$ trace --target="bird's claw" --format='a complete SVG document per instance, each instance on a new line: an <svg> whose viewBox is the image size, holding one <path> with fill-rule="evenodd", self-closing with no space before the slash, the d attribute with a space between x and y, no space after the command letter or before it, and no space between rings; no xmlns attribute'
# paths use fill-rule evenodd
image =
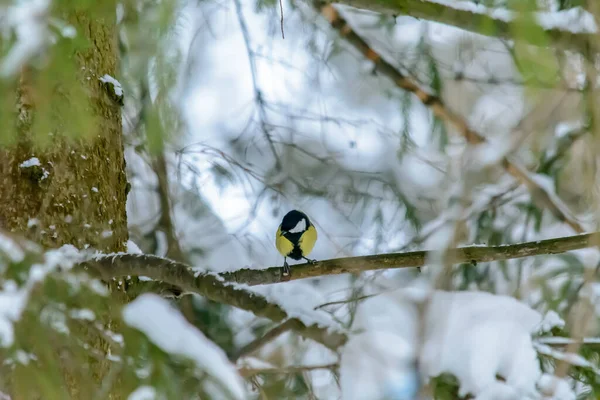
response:
<svg viewBox="0 0 600 400"><path fill-rule="evenodd" d="M316 264L317 262L317 260L315 259L311 259L305 258L306 261L310 264Z"/></svg>
<svg viewBox="0 0 600 400"><path fill-rule="evenodd" d="M289 266L286 261L284 264L282 268L282 274L283 276L287 276L289 275L291 271Z"/></svg>

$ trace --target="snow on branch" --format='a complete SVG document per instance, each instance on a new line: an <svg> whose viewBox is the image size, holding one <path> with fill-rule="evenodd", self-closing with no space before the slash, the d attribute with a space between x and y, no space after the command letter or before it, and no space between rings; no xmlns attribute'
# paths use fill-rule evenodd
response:
<svg viewBox="0 0 600 400"><path fill-rule="evenodd" d="M376 71L391 80L398 88L412 93L427 107L431 110L433 114L457 130L465 139L468 143L474 146L488 144L488 149L482 146L481 153L490 153L490 147L499 147L488 143L485 136L471 128L465 118L452 111L442 99L424 89L396 67L384 59L358 34L331 4L322 5L321 1L315 1L321 13L330 24L339 34L343 38L375 65ZM583 233L585 230L579 222L575 219L552 190L542 185L526 173L525 169L518 165L506 155L508 149L500 148L502 152L496 151L493 157L504 169L508 173L529 190L532 200L540 209L549 209L558 220L567 224L577 233Z"/></svg>
<svg viewBox="0 0 600 400"><path fill-rule="evenodd" d="M263 269L244 269L218 274L195 274L188 265L152 255L130 254L125 253L105 256L86 261L83 265L96 269L105 279L129 275L150 277L186 291L197 293L213 300L229 304L253 312L258 315L278 321L285 319L282 315L283 311L280 307L267 302L265 298L256 293L247 291L240 285L232 286L229 282L252 286L347 273L359 273L372 270L420 267L426 265L428 255L431 250L427 250L340 258L319 261L315 264L306 263L293 265L291 277L282 279L281 267L277 266ZM600 240L599 232L498 246L484 246L478 245L448 249L448 258L453 264L488 262L522 258L541 255L561 254L569 251L592 247ZM263 311L255 312L259 307Z"/></svg>
<svg viewBox="0 0 600 400"><path fill-rule="evenodd" d="M357 8L396 15L405 15L448 25L479 34L507 39L521 40L533 45L540 45L539 40L533 35L522 35L518 37L513 36L514 28L511 24L515 21L515 13L505 9L492 8L470 1L455 1L451 2L440 0L431 1L417 0L336 0L328 3L336 3ZM536 21L556 47L563 49L574 50L585 54L590 43L593 39L597 28L592 15L579 7L568 10L556 12L539 12L527 16L529 20Z"/></svg>
<svg viewBox="0 0 600 400"><path fill-rule="evenodd" d="M497 399L540 399L540 387L552 386L546 381L553 378L543 373L532 337L545 333L551 326L545 326L543 315L526 304L511 297L481 292L453 292L435 291L430 293L423 320L417 310L420 296L412 287L388 292L361 302L357 308L352 330L357 332L342 349L340 363L340 381L343 399L352 400L384 398L407 399L417 398L419 386L431 379L447 372L458 379L458 398ZM557 382L560 387L552 399L575 400L575 395L569 387ZM557 354L551 349L545 348L547 353Z"/></svg>
<svg viewBox="0 0 600 400"><path fill-rule="evenodd" d="M226 282L221 276L211 273L195 273L188 265L159 257L150 255L120 253L116 254L97 256L80 264L87 272L96 273L105 280L127 276L143 276L181 288L185 292L196 293L210 300L242 309L276 322L289 321L292 330L305 337L310 338L331 349L336 349L346 343L347 337L343 329L339 326L324 326L323 318L316 316L312 319L310 314L301 314L286 309L280 305L270 301L262 295L234 283Z"/></svg>

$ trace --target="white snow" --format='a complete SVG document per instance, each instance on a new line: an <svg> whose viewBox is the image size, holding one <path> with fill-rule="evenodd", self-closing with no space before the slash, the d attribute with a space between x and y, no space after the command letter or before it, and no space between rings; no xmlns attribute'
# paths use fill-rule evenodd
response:
<svg viewBox="0 0 600 400"><path fill-rule="evenodd" d="M598 374L598 369L589 361L583 357L577 354L570 353L566 353L556 350L549 346L544 344L536 343L535 347L538 353L546 355L551 357L557 360L563 360L567 362L572 365L577 366L588 368L594 371Z"/></svg>
<svg viewBox="0 0 600 400"><path fill-rule="evenodd" d="M286 285L281 284L275 285L263 285L251 287L246 285L231 284L241 289L254 291L264 296L270 302L278 305L292 318L297 318L303 322L306 326L315 325L335 331L344 332L343 327L333 318L331 314L321 309L314 309L325 302L323 295L311 284L304 282L292 282L292 284Z"/></svg>
<svg viewBox="0 0 600 400"><path fill-rule="evenodd" d="M47 251L44 255L43 263L36 263L31 266L27 280L19 287L16 282L10 280L5 282L0 293L0 346L7 347L13 344L14 338L14 332L13 323L19 319L27 303L30 294L34 287L46 277L51 272L59 268L67 269L72 267L73 263L82 258L77 249L71 245L65 245L58 249ZM66 327L61 321L61 316L51 309L46 307L40 316L57 329L65 331ZM7 237L0 236L0 245L5 244L4 248L10 248L13 252L15 248L19 248L17 244L13 242L11 246L6 245L13 241ZM24 253L16 253L20 257L24 257ZM1 258L0 260L0 267L4 268Z"/></svg>
<svg viewBox="0 0 600 400"><path fill-rule="evenodd" d="M436 291L431 295L423 323L422 351L419 355L413 354L412 349L416 348L419 328L417 308L406 294L406 290L401 289L365 300L358 308L353 329L362 332L351 338L343 350L340 369L343 398L352 400L378 398L393 384L403 383L405 393L411 392L414 380L412 366L418 356L421 372L427 377L434 377L446 372L455 375L460 383L459 395L463 396L469 393L480 399L525 398L538 395L536 384L542 376L536 351L531 336L541 327L542 319L540 314L514 298L481 292L452 292ZM505 378L504 382L498 381L496 375ZM549 322L556 322L550 312Z"/></svg>
<svg viewBox="0 0 600 400"><path fill-rule="evenodd" d="M37 157L33 157L23 162L18 166L21 168L27 168L35 166L41 166L41 164L38 158Z"/></svg>
<svg viewBox="0 0 600 400"><path fill-rule="evenodd" d="M197 329L188 323L182 315L165 300L154 294L143 294L125 307L123 311L123 317L126 324L142 332L157 346L167 353L186 357L196 362L197 366L216 378L237 400L246 398L242 379L221 349L209 340Z"/></svg>
<svg viewBox="0 0 600 400"><path fill-rule="evenodd" d="M543 319L540 324L540 332L548 332L555 327L564 328L565 322L555 311L551 310L544 315Z"/></svg>
<svg viewBox="0 0 600 400"><path fill-rule="evenodd" d="M575 400L576 396L571 389L568 383L564 379L560 379L552 375L544 373L541 377L538 383L539 388L542 393L548 397L543 398L546 400Z"/></svg>
<svg viewBox="0 0 600 400"><path fill-rule="evenodd" d="M92 321L96 319L95 314L92 310L88 309L74 309L69 312L71 318L75 319Z"/></svg>
<svg viewBox="0 0 600 400"><path fill-rule="evenodd" d="M139 247L136 243L129 239L127 242L127 251L125 252L132 254L143 254L142 250Z"/></svg>
<svg viewBox="0 0 600 400"><path fill-rule="evenodd" d="M1 265L3 270L4 268L1 262L3 257L7 257L10 262L18 262L22 261L25 257L25 251L21 248L17 242L9 238L4 235L0 234L0 267Z"/></svg>
<svg viewBox="0 0 600 400"><path fill-rule="evenodd" d="M593 16L579 6L565 11L549 12L538 12L534 14L538 24L545 30L558 29L573 33L595 33L597 29ZM484 14L501 21L506 22L510 22L515 18L515 14L509 10L501 8L489 8L484 5L469 1L439 0L426 0L426 2L441 4L453 9L467 11L477 14Z"/></svg>
<svg viewBox="0 0 600 400"><path fill-rule="evenodd" d="M157 394L155 389L153 387L149 386L140 386L135 390L128 396L128 400L153 400L157 398Z"/></svg>
<svg viewBox="0 0 600 400"><path fill-rule="evenodd" d="M123 89L121 83L117 80L111 76L107 74L106 74L99 78L99 80L104 83L109 83L113 85L113 87L114 91L117 96L123 96Z"/></svg>

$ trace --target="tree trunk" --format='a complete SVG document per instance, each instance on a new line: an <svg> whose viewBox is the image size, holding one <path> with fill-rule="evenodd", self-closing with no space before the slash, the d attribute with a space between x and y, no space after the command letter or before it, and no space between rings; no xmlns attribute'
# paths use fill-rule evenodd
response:
<svg viewBox="0 0 600 400"><path fill-rule="evenodd" d="M8 230L21 233L46 247L56 247L68 243L80 248L92 247L105 252L124 251L128 237L126 214L126 181L120 106L111 96L112 85L101 82L99 78L106 74L116 76L116 5L113 1L99 2L92 9L73 9L64 11L64 19L72 24L87 43L84 48L76 49L70 60L60 60L60 64L70 62L78 74L67 78L71 82L49 76L45 71L23 70L18 92L18 104L17 139L15 144L0 151L0 225ZM86 112L86 124L79 127L87 132L63 131L74 127L68 120L81 117L68 114L70 104L80 104ZM32 161L33 167L23 163L34 157L39 160L39 165ZM65 96L71 94L88 94L80 98ZM65 94L64 87L79 85ZM38 123L37 107L43 115L38 118L45 120ZM40 132L43 126L47 132Z"/></svg>
<svg viewBox="0 0 600 400"><path fill-rule="evenodd" d="M99 80L106 74L116 77L117 68L116 1L109 0L92 2L58 2L52 16L60 16L77 30L76 38L61 38L54 44L42 68L24 68L17 86L17 113L15 117L14 130L7 135L3 132L3 144L0 150L0 228L21 234L47 248L70 244L82 249L90 247L105 252L125 251L128 238L126 207L127 185L123 144L120 102L112 84ZM90 399L94 393L84 393L84 386L79 385L74 376L85 374L73 365L70 370L65 366L64 377L71 398ZM101 360L89 362L97 385L106 373L107 363ZM107 345L103 340L88 333L89 342L94 344L98 350L106 350ZM13 393L13 398L23 398L24 394Z"/></svg>

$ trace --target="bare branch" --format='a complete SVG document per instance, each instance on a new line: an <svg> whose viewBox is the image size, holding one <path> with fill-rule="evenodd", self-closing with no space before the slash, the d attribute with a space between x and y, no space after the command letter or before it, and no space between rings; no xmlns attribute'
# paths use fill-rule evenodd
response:
<svg viewBox="0 0 600 400"><path fill-rule="evenodd" d="M247 344L233 354L230 358L233 361L246 356L250 354L277 338L281 334L290 330L293 328L293 324L291 320L287 320L287 321L283 323L278 325L260 337Z"/></svg>
<svg viewBox="0 0 600 400"><path fill-rule="evenodd" d="M569 251L595 246L596 241L600 239L600 232L577 235L565 237L507 245L495 246L471 246L449 249L447 255L451 263L471 263L488 262L528 257L540 255L560 254ZM348 273L358 274L362 272L371 270L409 268L425 266L429 251L412 251L414 252L394 253L333 259L320 261L315 264L306 263L292 266L292 273L288 280L304 279L328 275ZM225 280L252 285L269 284L283 282L281 274L281 267L272 267L263 270L245 269L220 274Z"/></svg>
<svg viewBox="0 0 600 400"><path fill-rule="evenodd" d="M333 363L331 364L308 366L292 366L277 368L240 368L238 371L243 377L248 378L255 375L262 374L292 374L323 369L335 369L339 368L339 363Z"/></svg>

